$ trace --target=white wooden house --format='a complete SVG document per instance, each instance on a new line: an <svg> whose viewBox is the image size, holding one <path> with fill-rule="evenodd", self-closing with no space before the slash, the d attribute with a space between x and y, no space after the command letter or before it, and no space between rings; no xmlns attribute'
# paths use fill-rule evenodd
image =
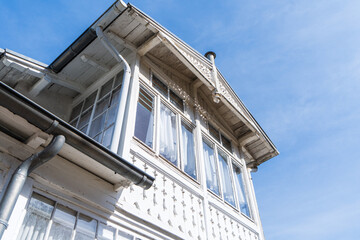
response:
<svg viewBox="0 0 360 240"><path fill-rule="evenodd" d="M43 240L82 239L228 239L259 240L264 238L250 173L258 166L278 154L277 149L229 85L215 65L215 53L209 52L203 56L135 7L118 0L57 58L49 66L6 49L0 49L0 187L1 193L0 220L2 240L39 239ZM25 174L24 167L30 161L34 161Z"/></svg>

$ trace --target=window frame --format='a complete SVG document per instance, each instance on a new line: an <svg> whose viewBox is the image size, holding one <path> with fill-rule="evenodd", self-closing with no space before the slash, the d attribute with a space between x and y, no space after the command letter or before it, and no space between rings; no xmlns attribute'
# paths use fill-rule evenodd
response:
<svg viewBox="0 0 360 240"><path fill-rule="evenodd" d="M213 141L217 142L224 150L225 148L226 154L234 155L233 154L234 150L233 149L233 144L231 140L226 136L225 135L217 126L207 121L206 128L208 132L207 134L211 137ZM219 140L211 134L211 132L210 128L212 128L212 130L216 131L219 137ZM230 149L229 149L224 145L223 138L225 138L230 144Z"/></svg>
<svg viewBox="0 0 360 240"><path fill-rule="evenodd" d="M44 240L49 239L52 228L54 223L62 224L61 226L69 227L68 225L64 225L64 223L58 222L54 220L55 216L55 213L59 206L64 207L74 212L75 221L71 229L71 240L75 239L77 232L84 233L83 231L79 231L78 226L80 215L91 218L91 219L96 221L95 232L94 240L97 239L102 239L99 233L100 225L113 229L113 240L118 240L117 235L119 228L111 225L106 225L107 220L100 217L73 204L61 199L59 199L47 193L38 190L34 191L34 189L29 196L26 203L25 208L26 213L21 220L19 231L15 234L17 239L20 237L21 229L23 225L29 210L29 207L31 200L35 194L49 201L53 202L53 208L50 215L49 221L46 225L45 230Z"/></svg>
<svg viewBox="0 0 360 240"><path fill-rule="evenodd" d="M234 165L240 169L242 177L242 185L244 193L245 197L244 195L246 201L249 213L249 216L244 213L241 211L241 207L239 203L239 198L238 194L239 194L237 189L235 185L234 187L236 198L236 202L237 210L244 216L251 220L253 220L253 216L252 207L250 200L250 196L248 182L246 178L247 176L246 172L245 174L246 169L243 164L239 162L234 159L231 164L231 177L233 178L234 184L236 180L235 179L234 169Z"/></svg>
<svg viewBox="0 0 360 240"><path fill-rule="evenodd" d="M227 148L226 148L212 136L208 133L202 130L202 139L201 143L203 148L204 141L208 143L208 145L213 147L216 166L217 175L219 190L219 195L215 193L215 192L208 188L207 183L206 175L204 176L205 180L205 185L208 193L220 200L222 202L231 207L240 213L244 216L253 221L252 207L250 202L249 191L244 171L245 171L244 166L237 158L235 158L234 154L229 152ZM222 155L223 159L226 155L226 161L228 165L232 190L235 203L235 206L230 203L225 199L223 186L224 182L224 177L220 171L220 167L219 154L223 153ZM235 177L233 173L233 167L234 165L238 167L242 173L242 177L244 192L250 216L247 215L241 211L241 207L239 206L238 193L236 187L236 181ZM206 169L205 162L204 163L205 172L206 174ZM203 155L203 161L205 161L204 157Z"/></svg>
<svg viewBox="0 0 360 240"><path fill-rule="evenodd" d="M181 126L183 122L187 127L191 129L194 145L196 145L195 129L195 125L189 118L186 114L187 110L186 105L183 99L183 111L171 102L170 99L154 87L152 82L153 74L160 81L167 86L168 97L171 91L175 93L169 86L164 83L165 82L158 74L151 72L150 77L151 78L149 82L146 82L140 79L139 92L141 87L154 96L154 105L153 109L154 113L153 138L153 146L151 147L138 138L134 134L134 138L143 145L155 153L159 157L178 169L184 174L199 184L199 168L197 152L197 148L194 146L194 159L196 171L195 178L187 173L185 172L183 156L181 154L181 149L183 142L181 135ZM160 110L161 104L162 104L176 115L176 138L177 144L176 148L178 165L173 164L170 160L160 154ZM176 95L180 98L182 97Z"/></svg>
<svg viewBox="0 0 360 240"><path fill-rule="evenodd" d="M120 104L123 75L124 75L124 70L122 69L115 73L110 77L100 82L97 87L85 95L82 96L81 100L75 104L73 104L72 111L69 118L69 124L104 146L110 149L113 139L115 129L117 114ZM90 132L95 120L97 120L102 114L106 114L102 117L104 117L103 123L101 126L102 130L97 132L93 137L90 136ZM110 139L110 145L107 146L103 145L103 138L106 131L111 128L113 128ZM95 116L98 104L105 100L109 96L107 106L102 112ZM112 108L116 108L114 114L114 121L110 125L106 125L108 118L108 113ZM91 113L85 125L79 128L80 121L83 114L89 112ZM110 90L106 92L103 96L100 96L104 86L112 81ZM96 95L91 105L84 109L87 99L91 97L92 95ZM115 94L118 90L118 103L112 104L112 100ZM72 117L72 113L80 104L81 106L79 112L75 117ZM81 129L85 127L87 125L86 132L83 132ZM101 141L94 139L99 136L101 136ZM77 123L74 125L75 121Z"/></svg>

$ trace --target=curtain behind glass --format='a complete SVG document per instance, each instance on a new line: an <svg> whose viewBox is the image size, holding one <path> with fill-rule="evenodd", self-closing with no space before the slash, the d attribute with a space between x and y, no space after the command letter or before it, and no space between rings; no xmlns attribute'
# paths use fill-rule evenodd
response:
<svg viewBox="0 0 360 240"><path fill-rule="evenodd" d="M177 165L177 144L176 123L176 115L169 109L165 106L166 105L161 104L160 109L160 154L163 156L175 165Z"/></svg>
<svg viewBox="0 0 360 240"><path fill-rule="evenodd" d="M194 143L193 135L186 125L182 124L181 131L182 141L181 152L182 160L184 163L184 171L189 175L195 179L197 179L196 172L196 164L195 160Z"/></svg>
<svg viewBox="0 0 360 240"><path fill-rule="evenodd" d="M135 126L135 131L134 135L139 139L145 143L147 145L152 148L153 146L153 96L148 93L147 91L140 87L137 108Z"/></svg>
<svg viewBox="0 0 360 240"><path fill-rule="evenodd" d="M219 153L218 155L220 166L220 170L223 180L222 184L224 199L226 201L232 205L235 206L234 194L233 189L231 178L231 174L229 166L225 156Z"/></svg>
<svg viewBox="0 0 360 240"><path fill-rule="evenodd" d="M48 240L60 240L71 239L72 231L73 231L76 219L76 212L73 210L61 205L57 205L53 219L53 224L52 224Z"/></svg>
<svg viewBox="0 0 360 240"><path fill-rule="evenodd" d="M248 216L250 217L250 212L248 204L246 198L244 185L240 168L234 165L233 164L233 168L235 183L238 197L238 201L241 212L242 212Z"/></svg>
<svg viewBox="0 0 360 240"><path fill-rule="evenodd" d="M50 220L51 214L54 208L54 202L36 194L34 194L30 201L26 215L18 235L17 240L43 240L45 236L46 230Z"/></svg>
<svg viewBox="0 0 360 240"><path fill-rule="evenodd" d="M218 178L216 170L216 166L213 148L209 146L206 142L203 141L203 151L205 164L206 176L206 180L208 189L209 189L218 195L220 195L218 182Z"/></svg>

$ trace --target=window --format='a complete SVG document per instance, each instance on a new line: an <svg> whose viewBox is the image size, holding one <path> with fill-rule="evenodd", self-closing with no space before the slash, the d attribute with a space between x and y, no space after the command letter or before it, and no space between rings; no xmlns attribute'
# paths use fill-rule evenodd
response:
<svg viewBox="0 0 360 240"><path fill-rule="evenodd" d="M224 136L224 135L220 133L220 131L215 128L215 127L210 124L208 124L208 126L209 134L218 142L226 149L230 152L232 152L232 150L231 141Z"/></svg>
<svg viewBox="0 0 360 240"><path fill-rule="evenodd" d="M206 141L203 141L203 151L205 164L206 178L207 188L213 192L218 195L220 195L219 181L218 178L217 169L217 165L215 159L215 155L213 146Z"/></svg>
<svg viewBox="0 0 360 240"><path fill-rule="evenodd" d="M223 194L224 200L230 204L235 207L235 199L234 195L233 186L231 179L231 173L228 161L227 156L219 151L218 155L220 170L220 174L222 177L222 184Z"/></svg>
<svg viewBox="0 0 360 240"><path fill-rule="evenodd" d="M195 147L193 134L192 130L189 126L182 122L181 127L181 142L182 140L181 149L181 154L183 162L183 168L186 173L190 176L195 179L197 179L196 167L195 156Z"/></svg>
<svg viewBox="0 0 360 240"><path fill-rule="evenodd" d="M176 114L167 107L162 103L160 105L160 129L159 127L160 133L160 154L163 156L172 163L177 166L178 165L177 148L177 131L176 126L177 128L176 119Z"/></svg>
<svg viewBox="0 0 360 240"><path fill-rule="evenodd" d="M95 91L83 101L74 107L70 119L70 124L100 143L104 145L105 147L110 148L113 134L117 111L119 106L121 85L122 83L123 71L122 71L113 78L109 80L99 89Z"/></svg>
<svg viewBox="0 0 360 240"><path fill-rule="evenodd" d="M203 156L205 165L206 181L207 189L221 198L226 202L235 208L237 208L243 213L250 218L250 211L246 193L246 189L244 183L241 168L234 163L235 161L232 157L223 150L223 147L215 143L210 142L206 137L203 137Z"/></svg>
<svg viewBox="0 0 360 240"><path fill-rule="evenodd" d="M153 147L153 130L154 114L154 110L153 112L154 107L153 100L154 102L154 97L141 87L139 93L139 97L137 107L135 127L135 131L134 135L143 142L151 148Z"/></svg>
<svg viewBox="0 0 360 240"><path fill-rule="evenodd" d="M241 171L241 168L234 164L233 165L233 172L235 183L238 201L238 205L240 209L240 211L246 215L246 216L251 217L250 215L250 211L246 194L245 189L245 187L243 179L243 175Z"/></svg>
<svg viewBox="0 0 360 240"><path fill-rule="evenodd" d="M203 138L203 150L205 166L206 178L207 188L218 196L223 198L226 202L235 207L235 200L233 188L233 183L231 179L231 173L229 165L229 156L227 155L221 150L213 144L212 144L207 140Z"/></svg>
<svg viewBox="0 0 360 240"><path fill-rule="evenodd" d="M97 234L97 239L102 240L115 240L115 228L108 226L91 217L79 212L36 193L33 193L29 203L25 217L17 237L17 240L33 239L46 240L61 240L65 239L84 240L94 240Z"/></svg>
<svg viewBox="0 0 360 240"><path fill-rule="evenodd" d="M184 110L183 100L179 97L161 81L155 76L152 77L152 86L157 90L158 94L150 94L150 91L146 90L144 86L140 86L138 103L136 115L135 130L134 136L151 148L152 148L171 163L181 169L193 179L197 179L197 175L193 129L191 123L187 123L186 118L182 113ZM157 123L154 122L155 114L157 117ZM158 146L153 145L156 140ZM155 130L157 134L155 138Z"/></svg>
<svg viewBox="0 0 360 240"><path fill-rule="evenodd" d="M103 223L87 215L83 214L37 193L33 193L28 205L26 214L20 230L16 239L21 240L35 239L40 240L67 240L69 239L76 240L146 240L142 237L140 238L131 234Z"/></svg>
<svg viewBox="0 0 360 240"><path fill-rule="evenodd" d="M168 88L168 86L161 81L154 75L152 75L152 83L153 87L159 91L159 93L160 93L182 112L184 111L184 104L182 99L178 96L173 91Z"/></svg>

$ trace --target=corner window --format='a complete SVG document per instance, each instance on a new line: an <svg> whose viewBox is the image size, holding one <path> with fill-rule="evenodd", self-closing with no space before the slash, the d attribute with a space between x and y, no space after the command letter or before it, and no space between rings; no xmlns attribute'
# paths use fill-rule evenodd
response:
<svg viewBox="0 0 360 240"><path fill-rule="evenodd" d="M220 152L218 154L219 165L220 167L220 174L222 177L222 184L223 194L224 200L230 204L234 207L236 206L235 204L235 200L233 188L233 184L231 180L231 173L227 157L226 155Z"/></svg>
<svg viewBox="0 0 360 240"><path fill-rule="evenodd" d="M237 194L238 204L239 207L241 212L245 214L246 216L251 217L250 215L250 211L246 193L245 188L246 190L245 185L243 179L243 175L241 169L241 168L234 164L233 165L233 173L235 182L236 190Z"/></svg>
<svg viewBox="0 0 360 240"><path fill-rule="evenodd" d="M113 78L109 80L99 89L95 91L83 101L74 107L70 119L70 124L100 143L104 145L105 147L110 148L112 139L117 111L119 106L121 85L122 81L123 71L122 71Z"/></svg>

